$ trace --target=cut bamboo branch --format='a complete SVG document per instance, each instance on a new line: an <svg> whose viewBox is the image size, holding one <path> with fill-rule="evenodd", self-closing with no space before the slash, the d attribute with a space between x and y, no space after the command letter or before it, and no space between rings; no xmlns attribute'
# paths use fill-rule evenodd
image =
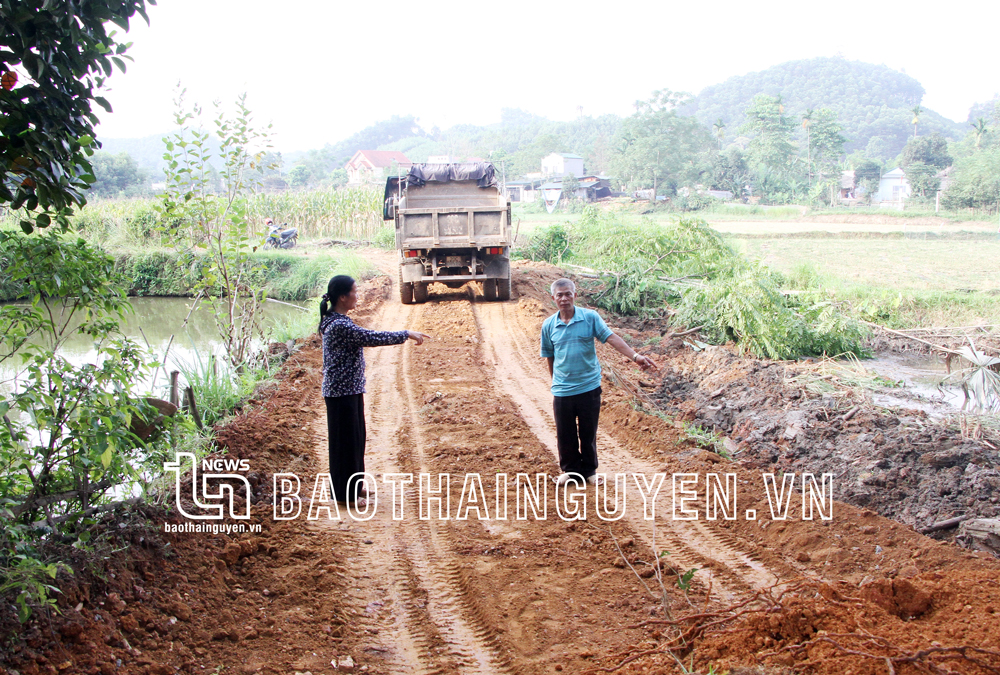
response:
<svg viewBox="0 0 1000 675"><path fill-rule="evenodd" d="M949 529L956 526L973 516L969 514L952 518L932 524L919 530L920 534L927 534L938 531Z"/></svg>
<svg viewBox="0 0 1000 675"><path fill-rule="evenodd" d="M947 353L962 356L961 352L947 348L899 331L888 328L872 322L862 320L860 322L888 333L924 344L934 349L943 353Z"/></svg>
<svg viewBox="0 0 1000 675"><path fill-rule="evenodd" d="M299 306L294 304L278 300L271 298L266 298L267 301L291 307L293 307L302 311L311 312L312 310L308 308Z"/></svg>

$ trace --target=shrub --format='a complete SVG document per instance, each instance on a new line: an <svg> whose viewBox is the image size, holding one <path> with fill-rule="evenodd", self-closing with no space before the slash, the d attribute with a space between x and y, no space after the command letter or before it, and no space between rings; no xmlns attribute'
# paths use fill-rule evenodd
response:
<svg viewBox="0 0 1000 675"><path fill-rule="evenodd" d="M564 224L553 224L538 229L532 234L526 247L515 251L515 257L558 264L564 259L572 256L570 249L570 237L567 228Z"/></svg>

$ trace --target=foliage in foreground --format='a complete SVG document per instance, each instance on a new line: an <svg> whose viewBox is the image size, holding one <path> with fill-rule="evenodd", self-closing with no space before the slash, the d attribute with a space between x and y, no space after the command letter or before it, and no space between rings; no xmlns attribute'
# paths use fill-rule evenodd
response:
<svg viewBox="0 0 1000 675"><path fill-rule="evenodd" d="M53 232L32 236L0 231L0 253L6 260L6 273L28 290L29 304L0 306L0 362L15 368L19 380L0 406L0 591L12 595L22 621L26 620L33 606L50 606L56 568L38 552L46 541L62 541L85 547L94 515L122 504L134 485L140 487L143 444L129 429L134 418L152 419L153 413L133 389L149 365L136 344L119 336L118 323L129 308L109 257L81 240L65 240ZM57 352L70 333L82 333L94 339L94 362L75 366Z"/></svg>
<svg viewBox="0 0 1000 675"><path fill-rule="evenodd" d="M3 142L0 146L0 162L5 170L0 182L0 204L17 209L25 207L29 213L20 223L25 232L46 227L54 220L64 228L72 208L86 203L84 192L95 179L88 156L92 155L97 118L92 109L94 102L110 113L110 104L98 94L115 67L124 72L129 43L117 42L114 26L128 30L129 20L137 14L147 20L145 0L92 0L85 3L50 3L0 2L0 73L5 81L0 90L0 126ZM17 70L28 77L18 83Z"/></svg>
<svg viewBox="0 0 1000 675"><path fill-rule="evenodd" d="M536 231L523 255L558 263L569 260L599 269L604 287L589 296L595 305L619 314L631 315L660 312L666 304L673 308L673 324L690 327L701 326L703 335L715 342L735 341L742 349L766 358L783 359L806 355L862 353L863 327L840 312L834 304L817 296L789 296L783 293L781 275L736 253L701 219L681 219L667 225L617 212L588 208L579 222L571 225L555 225Z"/></svg>

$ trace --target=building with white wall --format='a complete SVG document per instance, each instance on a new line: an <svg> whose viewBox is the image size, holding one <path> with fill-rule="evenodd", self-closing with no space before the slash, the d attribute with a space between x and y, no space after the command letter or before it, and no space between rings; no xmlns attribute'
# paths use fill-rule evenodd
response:
<svg viewBox="0 0 1000 675"><path fill-rule="evenodd" d="M585 175L584 168L584 161L582 157L578 155L565 153L552 153L541 160L541 168L544 175L551 177L561 177L570 174L579 177Z"/></svg>

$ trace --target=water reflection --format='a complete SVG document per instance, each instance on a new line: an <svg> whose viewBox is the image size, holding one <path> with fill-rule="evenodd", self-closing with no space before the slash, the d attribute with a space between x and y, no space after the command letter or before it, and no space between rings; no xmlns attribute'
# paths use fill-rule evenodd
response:
<svg viewBox="0 0 1000 675"><path fill-rule="evenodd" d="M211 303L202 301L191 315L185 328L181 328L194 300L189 298L131 298L133 310L120 325L122 333L145 347L147 340L155 359L162 360L168 345L167 370L179 369L178 365L193 367L200 361L204 364L212 353L221 356L223 347ZM73 333L60 348L60 354L75 365L94 362L97 356L91 336ZM304 312L296 307L266 301L262 324L266 331L279 323L298 319ZM17 355L0 365L0 394L6 395L12 391L13 381L20 360ZM160 391L167 383L161 369L155 386Z"/></svg>

